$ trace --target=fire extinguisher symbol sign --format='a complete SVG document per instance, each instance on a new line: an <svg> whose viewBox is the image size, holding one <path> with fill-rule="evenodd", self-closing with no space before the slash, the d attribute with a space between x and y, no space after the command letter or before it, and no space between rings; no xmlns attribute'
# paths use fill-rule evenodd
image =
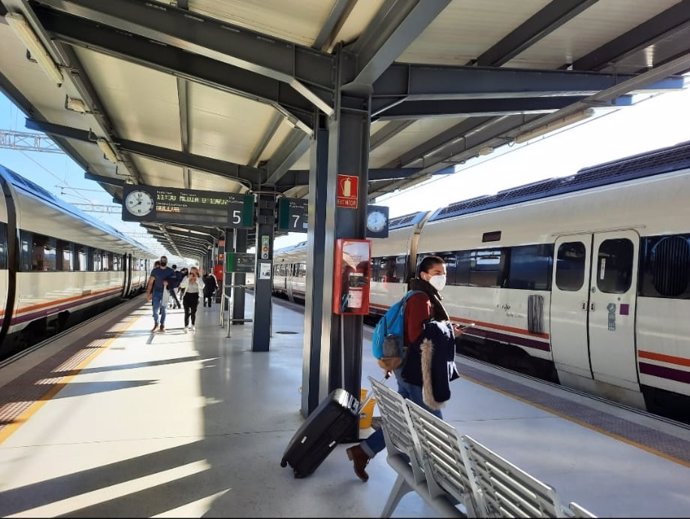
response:
<svg viewBox="0 0 690 519"><path fill-rule="evenodd" d="M356 176L338 174L336 203L337 207L340 207L356 209L358 206L358 177Z"/></svg>

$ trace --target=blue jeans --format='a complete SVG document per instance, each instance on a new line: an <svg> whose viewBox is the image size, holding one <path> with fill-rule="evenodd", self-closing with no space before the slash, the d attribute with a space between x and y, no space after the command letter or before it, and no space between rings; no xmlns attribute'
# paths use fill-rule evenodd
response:
<svg viewBox="0 0 690 519"><path fill-rule="evenodd" d="M159 319L158 317L160 312L160 324L163 325L165 324L166 314L166 305L162 304L163 295L163 291L156 291L154 290L152 294L153 320L156 326L159 324Z"/></svg>
<svg viewBox="0 0 690 519"><path fill-rule="evenodd" d="M422 387L408 383L403 380L399 369L394 372L398 385L398 393L413 402L419 405L436 416L442 419L442 414L440 410L431 410L423 401L423 396ZM372 459L377 453L382 451L385 447L385 438L381 427L360 444L363 451Z"/></svg>

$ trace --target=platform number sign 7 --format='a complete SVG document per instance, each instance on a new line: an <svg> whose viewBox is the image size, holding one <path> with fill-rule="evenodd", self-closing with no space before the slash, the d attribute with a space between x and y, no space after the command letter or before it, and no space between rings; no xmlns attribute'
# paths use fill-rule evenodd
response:
<svg viewBox="0 0 690 519"><path fill-rule="evenodd" d="M230 198L228 204L228 228L251 228L254 224L254 197L251 195L241 195Z"/></svg>

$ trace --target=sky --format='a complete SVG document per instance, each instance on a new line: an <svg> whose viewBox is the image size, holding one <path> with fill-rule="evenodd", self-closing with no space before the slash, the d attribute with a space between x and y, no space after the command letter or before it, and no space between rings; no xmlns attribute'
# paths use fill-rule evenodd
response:
<svg viewBox="0 0 690 519"><path fill-rule="evenodd" d="M497 148L492 154L472 160L456 168L456 173L436 177L411 189L382 196L374 204L388 206L391 217L442 207L455 202L548 178L567 176L575 173L582 168L690 140L690 76L683 91L664 93L638 102L632 106L601 112L576 126L533 139L524 144ZM165 250L152 238L147 238L144 229L135 222L122 222L120 208L96 182L84 178L84 171L64 154L21 151L0 148L0 164L41 185L69 203L105 205L117 208L114 214L89 212L95 217L126 231L156 254L166 254ZM24 128L25 116L12 102L0 93L0 130L28 131ZM275 248L285 247L306 239L306 234L291 233L275 240ZM185 264L185 260L168 253L172 260Z"/></svg>

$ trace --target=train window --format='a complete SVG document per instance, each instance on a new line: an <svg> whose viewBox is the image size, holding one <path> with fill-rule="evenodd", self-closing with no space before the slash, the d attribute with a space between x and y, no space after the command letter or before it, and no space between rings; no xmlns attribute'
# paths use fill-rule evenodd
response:
<svg viewBox="0 0 690 519"><path fill-rule="evenodd" d="M393 282L403 282L405 281L407 261L407 256L403 255L395 257L395 269Z"/></svg>
<svg viewBox="0 0 690 519"><path fill-rule="evenodd" d="M0 269L7 269L8 267L7 260L8 256L7 229L7 225L4 223L0 223Z"/></svg>
<svg viewBox="0 0 690 519"><path fill-rule="evenodd" d="M101 270L106 271L110 270L111 269L112 261L112 254L107 252L103 252L102 255L102 261Z"/></svg>
<svg viewBox="0 0 690 519"><path fill-rule="evenodd" d="M556 266L556 276L555 280L557 288L563 291L577 291L581 289L584 283L585 267L586 249L584 243L580 242L569 242L559 245Z"/></svg>
<svg viewBox="0 0 690 519"><path fill-rule="evenodd" d="M82 271L88 271L89 266L88 263L88 247L81 245L75 245L76 253L75 257L76 261L75 270Z"/></svg>
<svg viewBox="0 0 690 519"><path fill-rule="evenodd" d="M123 256L119 255L120 254L116 254L114 255L113 256L113 270L116 271L123 271L124 267Z"/></svg>
<svg viewBox="0 0 690 519"><path fill-rule="evenodd" d="M504 274L505 257L506 255L504 249L488 249L471 251L470 256L470 263L469 282L470 286L485 287L498 287L502 286Z"/></svg>
<svg viewBox="0 0 690 519"><path fill-rule="evenodd" d="M72 252L73 245L69 242L58 240L57 245L57 270L64 271L70 271L74 270L73 263L73 250Z"/></svg>
<svg viewBox="0 0 690 519"><path fill-rule="evenodd" d="M642 261L642 271L640 287L640 295L651 297L669 297L686 299L690 298L688 287L690 280L690 250L689 235L655 237L645 238L643 242L644 255Z"/></svg>
<svg viewBox="0 0 690 519"><path fill-rule="evenodd" d="M24 272L32 270L31 265L31 253L32 233L25 231L20 231L20 265L19 270Z"/></svg>
<svg viewBox="0 0 690 519"><path fill-rule="evenodd" d="M602 242L599 247L596 275L598 289L603 292L608 293L624 293L631 287L634 249L633 244L629 239L610 239Z"/></svg>
<svg viewBox="0 0 690 519"><path fill-rule="evenodd" d="M460 251L456 253L456 269L455 284L459 286L468 286L470 278L471 251Z"/></svg>
<svg viewBox="0 0 690 519"><path fill-rule="evenodd" d="M57 267L56 255L57 239L34 233L32 241L31 264L31 271L55 271Z"/></svg>
<svg viewBox="0 0 690 519"><path fill-rule="evenodd" d="M518 289L539 290L549 290L551 276L553 249L552 245L534 245L514 247L510 249L508 276L505 286L508 288Z"/></svg>
<svg viewBox="0 0 690 519"><path fill-rule="evenodd" d="M96 272L100 271L102 267L102 252L99 250L94 250L92 254L92 265L90 270Z"/></svg>
<svg viewBox="0 0 690 519"><path fill-rule="evenodd" d="M456 285L456 279L457 261L456 254L451 252L444 252L437 254L442 258L446 264L446 285Z"/></svg>

